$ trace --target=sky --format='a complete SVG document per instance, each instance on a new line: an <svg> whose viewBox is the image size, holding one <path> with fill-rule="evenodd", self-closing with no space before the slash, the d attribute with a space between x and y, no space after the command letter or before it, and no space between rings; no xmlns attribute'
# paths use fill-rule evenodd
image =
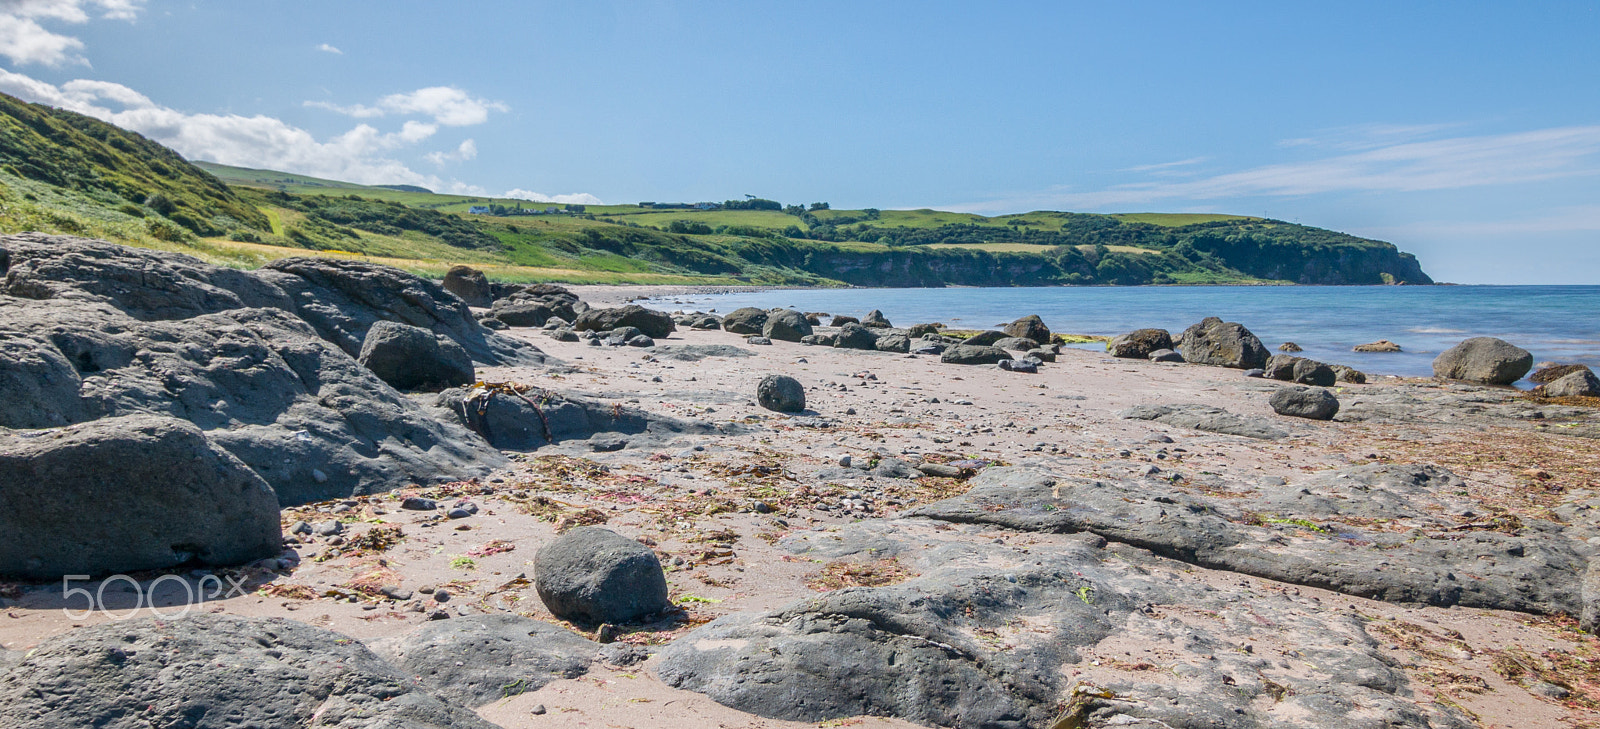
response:
<svg viewBox="0 0 1600 729"><path fill-rule="evenodd" d="M0 0L0 92L94 115L168 145L190 159L287 171L366 184L418 184L439 191L567 202L720 201L750 194L790 203L828 202L835 208L933 208L993 214L1045 209L1084 212L1221 212L1272 217L1387 240L1417 255L1434 279L1463 283L1600 285L1600 3L1592 2L1049 2L608 2L206 2L159 0Z"/></svg>

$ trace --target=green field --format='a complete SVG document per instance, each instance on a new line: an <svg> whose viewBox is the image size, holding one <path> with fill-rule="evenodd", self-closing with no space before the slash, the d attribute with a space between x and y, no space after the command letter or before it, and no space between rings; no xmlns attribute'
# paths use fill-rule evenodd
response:
<svg viewBox="0 0 1600 729"><path fill-rule="evenodd" d="M187 253L225 265L249 267L286 255L357 257L436 276L457 262L474 265L496 279L519 281L895 286L1129 285L1199 283L1429 283L1414 259L1387 243L1279 221L1234 215L1141 213L1111 215L1045 211L989 216L938 210L831 209L751 198L732 209L664 208L629 204L571 206L363 185L275 171L188 162L164 147L89 117L0 96L0 232L32 230L74 234ZM515 214L517 208L560 208L561 214ZM475 204L491 207L490 214L468 214Z"/></svg>

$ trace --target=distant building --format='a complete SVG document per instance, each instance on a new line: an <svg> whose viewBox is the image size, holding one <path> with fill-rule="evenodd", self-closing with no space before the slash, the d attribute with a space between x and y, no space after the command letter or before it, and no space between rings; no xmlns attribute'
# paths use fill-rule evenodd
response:
<svg viewBox="0 0 1600 729"><path fill-rule="evenodd" d="M487 206L476 205L469 207L468 213L478 215L486 215L491 213L491 209Z"/></svg>

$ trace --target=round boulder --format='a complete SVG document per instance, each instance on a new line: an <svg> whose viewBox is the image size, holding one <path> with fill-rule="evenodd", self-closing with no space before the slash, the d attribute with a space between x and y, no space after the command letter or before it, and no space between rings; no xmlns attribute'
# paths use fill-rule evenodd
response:
<svg viewBox="0 0 1600 729"><path fill-rule="evenodd" d="M599 309L591 309L580 314L573 326L577 330L607 331L630 326L653 338L664 338L677 329L669 314L640 306L631 304L622 307Z"/></svg>
<svg viewBox="0 0 1600 729"><path fill-rule="evenodd" d="M1115 337L1108 343L1107 350L1111 356L1121 358L1148 359L1153 352L1172 349L1173 343L1169 332L1163 329L1145 328Z"/></svg>
<svg viewBox="0 0 1600 729"><path fill-rule="evenodd" d="M624 623L671 608L666 581L658 558L649 548L609 530L598 527L577 527L538 550L534 558L535 588L544 604L556 617L585 625Z"/></svg>
<svg viewBox="0 0 1600 729"><path fill-rule="evenodd" d="M799 342L803 337L813 333L812 326L803 313L793 310L785 309L769 313L760 333L770 339L794 342Z"/></svg>
<svg viewBox="0 0 1600 729"><path fill-rule="evenodd" d="M1440 354L1433 362L1433 370L1436 377L1488 384L1507 385L1517 381L1529 372L1533 363L1533 355L1527 351L1498 338L1488 337L1476 337L1464 341Z"/></svg>
<svg viewBox="0 0 1600 729"><path fill-rule="evenodd" d="M431 388L441 389L474 382L473 362L466 350L453 340L421 328L390 321L379 321L368 330L357 360L390 386L400 390Z"/></svg>
<svg viewBox="0 0 1600 729"><path fill-rule="evenodd" d="M1275 412L1281 415L1318 420L1328 420L1334 417L1339 410L1339 402L1333 394L1319 387L1291 387L1282 387L1270 397L1269 404Z"/></svg>
<svg viewBox="0 0 1600 729"><path fill-rule="evenodd" d="M722 319L722 329L730 333L748 335L761 335L769 314L764 310L752 307L744 307L729 313Z"/></svg>
<svg viewBox="0 0 1600 729"><path fill-rule="evenodd" d="M1030 315L1018 319L1003 328L1004 333L1011 337L1028 339L1042 343L1049 343L1051 338L1051 332L1038 315Z"/></svg>
<svg viewBox="0 0 1600 729"><path fill-rule="evenodd" d="M763 408L779 412L801 412L806 408L805 390L799 381L792 377L781 375L769 375L761 380L757 389L757 401Z"/></svg>
<svg viewBox="0 0 1600 729"><path fill-rule="evenodd" d="M451 268L446 272L442 284L445 289L459 297L471 307L489 307L493 301L491 286L483 272L468 266L460 265Z"/></svg>
<svg viewBox="0 0 1600 729"><path fill-rule="evenodd" d="M1265 366L1270 354L1257 337L1242 325L1234 322L1225 322L1215 317L1209 317L1185 330L1179 338L1178 347L1187 362L1242 369L1260 368Z"/></svg>

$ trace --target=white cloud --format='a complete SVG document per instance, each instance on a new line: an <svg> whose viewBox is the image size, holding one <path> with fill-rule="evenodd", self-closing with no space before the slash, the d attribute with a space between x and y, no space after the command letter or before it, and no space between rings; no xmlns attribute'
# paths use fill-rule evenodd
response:
<svg viewBox="0 0 1600 729"><path fill-rule="evenodd" d="M340 49L328 43L322 43L316 47L316 50L337 55L343 55L344 52Z"/></svg>
<svg viewBox="0 0 1600 729"><path fill-rule="evenodd" d="M1074 191L1062 187L1022 197L956 206L957 211L980 211L1051 207L1082 210L1145 204L1173 200L1208 200L1266 196L1293 196L1344 192L1397 193L1525 183L1600 173L1600 126L1578 126L1496 135L1464 137L1394 144L1309 161L1270 165L1183 181L1149 181L1120 185L1098 191Z"/></svg>
<svg viewBox="0 0 1600 729"><path fill-rule="evenodd" d="M467 139L460 144L457 149L451 152L436 151L425 155L426 159L437 165L443 165L449 162L472 160L477 156L477 149L474 139Z"/></svg>
<svg viewBox="0 0 1600 729"><path fill-rule="evenodd" d="M359 104L346 106L322 101L306 101L305 106L325 109L356 118L375 118L390 115L418 115L431 117L436 123L448 126L467 126L485 123L491 111L505 112L509 109L505 104L473 97L465 91L454 87L442 86L419 89L413 92L394 94L381 98L374 107Z"/></svg>
<svg viewBox="0 0 1600 729"><path fill-rule="evenodd" d="M604 203L594 195L587 193L579 193L548 195L518 188L507 191L501 197L508 199L518 199L536 202L566 204L600 205Z"/></svg>
<svg viewBox="0 0 1600 729"><path fill-rule="evenodd" d="M57 86L0 68L0 91L31 101L63 108L93 116L143 135L172 148L188 158L248 167L273 169L364 184L414 184L436 189L470 189L481 195L481 190L414 171L391 155L394 151L415 145L435 135L439 125L410 120L397 132L387 133L365 123L321 142L310 133L274 117L227 114L190 114L159 105L141 93L120 84L90 80L76 80ZM476 153L475 145L466 143L451 154Z"/></svg>
<svg viewBox="0 0 1600 729"><path fill-rule="evenodd" d="M38 64L55 67L71 63L89 65L81 53L85 45L79 39L52 31L41 25L39 21L53 21L70 24L82 24L91 20L91 9L98 10L99 18L132 21L142 8L143 0L0 0L0 53L18 64Z"/></svg>

